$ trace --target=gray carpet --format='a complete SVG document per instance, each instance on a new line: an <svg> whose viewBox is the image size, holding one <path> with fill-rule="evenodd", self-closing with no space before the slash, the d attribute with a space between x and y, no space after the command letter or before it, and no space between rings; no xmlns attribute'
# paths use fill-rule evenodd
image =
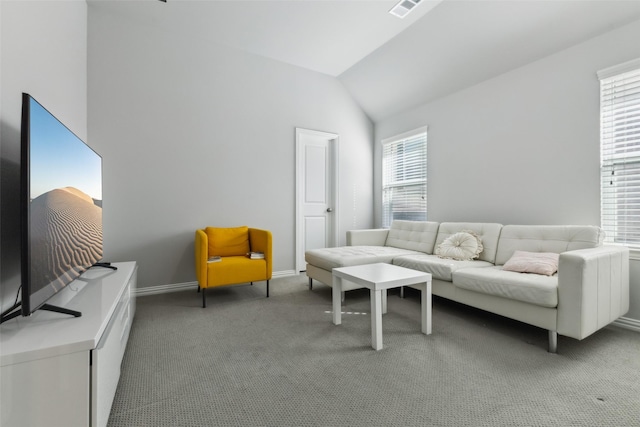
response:
<svg viewBox="0 0 640 427"><path fill-rule="evenodd" d="M433 335L421 335L419 292L408 288L404 300L396 292L389 295L388 312L383 319L384 350L376 352L370 346L369 291L348 291L341 327L331 324L331 288L316 282L312 291L308 290L306 276L272 279L270 299L265 298L265 282L208 291L207 308L202 310L200 294L193 290L138 298L136 313L108 426L179 426L640 426L640 334L610 326L581 341L559 336L559 354L547 353L547 331L434 297Z"/></svg>

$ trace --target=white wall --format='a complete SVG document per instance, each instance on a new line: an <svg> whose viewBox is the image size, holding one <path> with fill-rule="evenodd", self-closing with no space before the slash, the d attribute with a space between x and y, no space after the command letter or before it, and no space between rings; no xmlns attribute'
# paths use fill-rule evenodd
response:
<svg viewBox="0 0 640 427"><path fill-rule="evenodd" d="M1 249L0 288L3 311L14 302L20 282L19 231L19 183L21 96L22 92L29 93L56 116L81 138L87 140L87 4L83 0L70 1L0 1L1 54L0 89L1 175Z"/></svg>
<svg viewBox="0 0 640 427"><path fill-rule="evenodd" d="M380 140L428 124L428 219L436 221L478 221L511 224L600 224L599 183L599 82L596 76L598 70L640 57L640 20L628 25L482 83L377 123L375 129L375 189L380 185ZM631 308L626 317L640 320L640 277L636 260L631 265ZM376 206L380 206L379 194L375 192ZM380 211L375 216L376 224L380 224Z"/></svg>
<svg viewBox="0 0 640 427"><path fill-rule="evenodd" d="M295 127L338 133L341 137L340 155L341 211L339 215L342 240L347 229L372 227L373 126L337 79L239 51L228 49L205 40L184 40L179 29L163 30L148 22L136 21L103 8L99 2L89 2L89 116L88 127L91 144L104 157L104 227L105 259L112 261L138 260L140 287L194 281L193 240L195 229L207 226L229 226L246 225L272 230L274 246L274 272L294 271L295 265L295 150Z"/></svg>

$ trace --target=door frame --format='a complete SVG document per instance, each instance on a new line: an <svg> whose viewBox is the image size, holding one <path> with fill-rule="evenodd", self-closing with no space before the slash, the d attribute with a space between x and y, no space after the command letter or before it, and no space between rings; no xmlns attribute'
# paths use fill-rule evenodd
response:
<svg viewBox="0 0 640 427"><path fill-rule="evenodd" d="M333 211L329 218L331 230L329 237L329 247L337 245L339 233L339 223L338 219L339 209L339 144L340 136L334 133L319 131L295 127L295 134L296 171L295 188L296 229L295 262L296 274L307 269L304 258L304 224L301 207L303 195L303 189L301 185L305 171L305 164L301 147L301 138L303 135L316 136L326 138L329 142L329 168L328 175L330 179L329 189L331 193L329 198Z"/></svg>

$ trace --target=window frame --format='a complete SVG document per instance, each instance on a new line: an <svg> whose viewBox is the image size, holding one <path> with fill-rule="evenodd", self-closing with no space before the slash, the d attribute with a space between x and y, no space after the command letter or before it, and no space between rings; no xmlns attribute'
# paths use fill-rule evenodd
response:
<svg viewBox="0 0 640 427"><path fill-rule="evenodd" d="M601 226L605 233L605 243L630 247L636 258L640 253L640 204L634 204L629 196L630 190L634 187L640 187L640 58L596 72L600 85L600 188ZM631 79L637 89L633 90L627 82ZM636 215L633 210L638 210L637 219L638 225L633 225ZM633 96L628 97L630 88Z"/></svg>
<svg viewBox="0 0 640 427"><path fill-rule="evenodd" d="M405 189L409 187L421 186L422 200L424 200L424 217L418 220L426 220L428 212L427 205L427 164L428 156L427 152L428 142L428 130L427 125L419 128L388 138L382 140L381 169L381 225L384 228L389 228L394 219L393 211L388 211L387 200L387 194L390 189ZM411 171L406 171L412 166L418 164L414 161L410 161L407 169L403 162L402 169L402 173L405 174L405 179L387 182L387 169L388 165L386 152L389 147L394 144L398 145L413 142L422 135L424 140L423 155L423 165L421 166L420 177L411 177ZM414 219L412 218L394 218L396 219ZM409 173L410 177L406 179L407 172ZM400 173L400 169L396 172Z"/></svg>

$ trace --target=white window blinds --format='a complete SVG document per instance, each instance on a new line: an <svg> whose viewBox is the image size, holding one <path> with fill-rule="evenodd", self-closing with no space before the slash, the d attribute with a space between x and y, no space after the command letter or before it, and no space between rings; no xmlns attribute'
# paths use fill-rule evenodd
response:
<svg viewBox="0 0 640 427"><path fill-rule="evenodd" d="M601 85L601 218L602 226L606 234L605 241L624 245L640 247L640 59L605 70L598 73Z"/></svg>
<svg viewBox="0 0 640 427"><path fill-rule="evenodd" d="M413 132L383 141L382 187L382 227L389 227L393 219L416 220L426 220L427 216L427 138L426 127Z"/></svg>

